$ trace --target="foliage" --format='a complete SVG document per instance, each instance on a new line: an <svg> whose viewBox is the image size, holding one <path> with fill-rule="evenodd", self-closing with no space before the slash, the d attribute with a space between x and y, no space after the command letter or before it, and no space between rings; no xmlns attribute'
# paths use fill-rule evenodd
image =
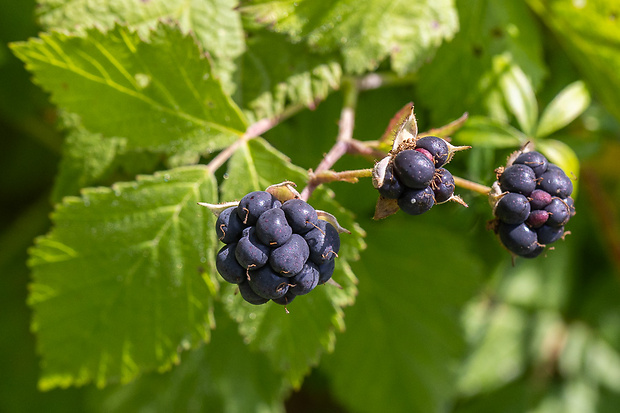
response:
<svg viewBox="0 0 620 413"><path fill-rule="evenodd" d="M1 341L0 411L343 411L498 412L613 412L620 398L620 254L617 159L620 154L620 29L616 5L610 0L579 2L566 0L384 1L317 0L93 1L35 0L0 6L0 129L7 145L1 154L3 203L0 230L0 324L9 340ZM226 202L282 181L293 181L313 206L331 212L351 234L343 234L333 285L324 285L287 306L246 304L215 272L215 217L196 202ZM513 261L484 224L493 216L483 193L508 154L528 142L574 178L577 214L567 228L572 233L543 257ZM413 100L420 131L450 132L453 144L473 146L454 157L449 171L467 180L458 191L470 208L448 202L416 218L399 213L381 221L372 221L377 195L366 173L391 145L381 139L393 116ZM439 129L467 112L468 118Z"/></svg>

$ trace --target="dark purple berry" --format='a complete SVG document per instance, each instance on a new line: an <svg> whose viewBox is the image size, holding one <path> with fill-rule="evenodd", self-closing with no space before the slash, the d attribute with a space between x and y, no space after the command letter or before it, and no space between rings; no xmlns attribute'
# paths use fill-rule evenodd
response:
<svg viewBox="0 0 620 413"><path fill-rule="evenodd" d="M449 153L449 149L446 141L438 137L432 136L426 136L421 138L416 141L416 148L422 148L427 150L431 155L433 159L434 166L438 168L444 165L448 161Z"/></svg>
<svg viewBox="0 0 620 413"><path fill-rule="evenodd" d="M247 194L241 199L237 208L237 213L242 222L247 225L255 225L260 215L265 212L275 207L281 206L281 203L271 194L265 191L255 191Z"/></svg>
<svg viewBox="0 0 620 413"><path fill-rule="evenodd" d="M291 287L289 287L289 291L291 291L296 295L304 295L308 293L312 290L318 285L319 277L319 270L317 266L313 262L309 261L304 265L302 270L291 279Z"/></svg>
<svg viewBox="0 0 620 413"><path fill-rule="evenodd" d="M407 189L398 200L398 204L401 210L410 215L419 215L424 213L431 209L435 202L434 199L434 193L430 186L423 189Z"/></svg>
<svg viewBox="0 0 620 413"><path fill-rule="evenodd" d="M236 212L237 208L235 207L230 207L220 213L216 222L216 232L219 240L227 244L233 243L238 241L245 226L239 217Z"/></svg>
<svg viewBox="0 0 620 413"><path fill-rule="evenodd" d="M547 192L552 196L556 196L560 198L566 198L571 195L573 188L572 180L559 168L557 169L549 170L542 175L538 184L539 188Z"/></svg>
<svg viewBox="0 0 620 413"><path fill-rule="evenodd" d="M541 254L544 250L545 249L545 245L539 243L534 245L536 246L529 253L522 255L522 257L527 258L534 258Z"/></svg>
<svg viewBox="0 0 620 413"><path fill-rule="evenodd" d="M310 258L315 264L320 265L327 261L335 258L340 248L340 239L337 230L329 223L323 220L319 220L317 227L308 232L303 236L306 241L310 251Z"/></svg>
<svg viewBox="0 0 620 413"><path fill-rule="evenodd" d="M318 286L319 285L321 285L325 283L330 280L332 276L335 269L335 260L332 259L318 266L319 274Z"/></svg>
<svg viewBox="0 0 620 413"><path fill-rule="evenodd" d="M282 297L275 299L271 300L277 304L285 306L289 304L295 299L296 295L292 292L290 288L289 287L289 291Z"/></svg>
<svg viewBox="0 0 620 413"><path fill-rule="evenodd" d="M243 299L247 302L254 305L259 305L264 304L270 300L260 296L254 292L250 286L248 281L244 281L238 285L239 291Z"/></svg>
<svg viewBox="0 0 620 413"><path fill-rule="evenodd" d="M548 225L544 225L537 229L538 239L539 243L547 245L552 243L556 241L561 238L564 234L564 227L552 227Z"/></svg>
<svg viewBox="0 0 620 413"><path fill-rule="evenodd" d="M386 169L385 174L382 185L378 189L379 193L384 197L390 199L395 199L399 198L402 194L404 190L404 186L403 185L394 173L394 167L392 163L389 163Z"/></svg>
<svg viewBox="0 0 620 413"><path fill-rule="evenodd" d="M238 284L247 279L246 273L246 269L241 266L237 261L235 257L235 251L237 244L233 243L234 244L228 244L221 248L216 257L216 269L223 279L229 283Z"/></svg>
<svg viewBox="0 0 620 413"><path fill-rule="evenodd" d="M528 166L520 164L513 164L505 169L499 178L500 189L505 192L516 192L528 196L536 187L536 177L534 171Z"/></svg>
<svg viewBox="0 0 620 413"><path fill-rule="evenodd" d="M235 255L236 259L241 266L247 269L252 270L258 269L266 264L269 258L270 248L262 243L260 241L256 235L255 227L249 227L244 230L235 250Z"/></svg>
<svg viewBox="0 0 620 413"><path fill-rule="evenodd" d="M293 232L293 231L286 218L285 213L281 208L273 208L261 214L258 219L256 225L256 233L260 241L264 244L273 247L277 247L287 242L290 238Z"/></svg>
<svg viewBox="0 0 620 413"><path fill-rule="evenodd" d="M269 299L277 299L284 296L287 292L289 288L289 279L278 275L272 270L270 266L265 266L253 271L249 272L250 277L249 282L250 286L255 293L264 298Z"/></svg>
<svg viewBox="0 0 620 413"><path fill-rule="evenodd" d="M532 210L536 210L543 209L551 203L552 197L549 193L540 189L536 189L529 195L530 205Z"/></svg>
<svg viewBox="0 0 620 413"><path fill-rule="evenodd" d="M571 216L570 212L570 208L562 199L558 198L553 198L552 201L545 209L549 214L549 217L546 223L549 226L555 227L559 227L563 226L567 223Z"/></svg>
<svg viewBox="0 0 620 413"><path fill-rule="evenodd" d="M503 245L510 251L517 255L525 257L533 253L539 248L539 245L536 231L530 228L524 223L514 225L500 222L498 229L498 234Z"/></svg>
<svg viewBox="0 0 620 413"><path fill-rule="evenodd" d="M303 269L304 264L310 255L310 250L306 241L300 234L293 234L287 242L281 246L273 250L270 255L269 261L271 268L282 276L291 277L297 274Z"/></svg>
<svg viewBox="0 0 620 413"><path fill-rule="evenodd" d="M455 186L454 179L452 175L447 169L441 168L437 168L435 175L431 184L435 199L435 203L439 204L447 201L451 198L454 193Z"/></svg>
<svg viewBox="0 0 620 413"><path fill-rule="evenodd" d="M548 220L549 214L546 210L533 210L530 214L526 221L529 226L533 228L538 228L545 224Z"/></svg>
<svg viewBox="0 0 620 413"><path fill-rule="evenodd" d="M418 189L426 188L432 181L435 170L434 164L420 152L413 150L405 150L398 153L393 160L395 172L401 183L409 188Z"/></svg>
<svg viewBox="0 0 620 413"><path fill-rule="evenodd" d="M519 155L513 162L513 164L521 164L529 166L534 172L536 177L540 177L543 173L547 171L548 162L545 156L538 152L532 151L530 152L525 152Z"/></svg>
<svg viewBox="0 0 620 413"><path fill-rule="evenodd" d="M528 200L524 195L517 193L509 192L502 196L497 203L494 211L495 215L503 222L507 224L519 224L525 221L530 214L530 204Z"/></svg>
<svg viewBox="0 0 620 413"><path fill-rule="evenodd" d="M295 233L299 234L303 234L312 229L317 225L318 217L315 209L306 202L300 199L292 199L283 203L281 208L284 213L289 224Z"/></svg>

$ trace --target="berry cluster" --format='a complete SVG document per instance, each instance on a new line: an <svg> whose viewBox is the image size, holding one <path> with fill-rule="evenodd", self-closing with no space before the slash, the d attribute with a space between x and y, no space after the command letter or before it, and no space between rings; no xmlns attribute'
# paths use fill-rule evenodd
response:
<svg viewBox="0 0 620 413"><path fill-rule="evenodd" d="M410 215L419 215L431 209L434 205L453 200L463 203L461 199L454 195L455 182L452 174L443 167L451 158L455 148L448 144L444 139L434 136L424 136L424 137L403 142L389 159L381 172L383 178L375 186L383 198L396 200L401 210Z"/></svg>
<svg viewBox="0 0 620 413"><path fill-rule="evenodd" d="M495 190L491 195L494 205L493 213L496 217L494 228L504 246L514 254L527 258L533 258L539 255L545 247L563 237L565 233L564 226L575 213L574 202L570 196L573 189L572 181L558 166L548 162L545 156L535 151L518 153L505 169L498 169L498 180L494 185Z"/></svg>
<svg viewBox="0 0 620 413"><path fill-rule="evenodd" d="M317 211L309 204L298 198L290 199L282 203L267 191L255 191L244 196L237 206L228 207L219 214L216 224L216 231L219 238L226 245L217 253L216 268L224 280L238 285L241 296L249 303L257 305L266 303L270 300L283 305L290 303L296 296L307 294L317 286L326 282L331 278L335 267L335 261L340 245L339 233L332 224L318 218Z"/></svg>

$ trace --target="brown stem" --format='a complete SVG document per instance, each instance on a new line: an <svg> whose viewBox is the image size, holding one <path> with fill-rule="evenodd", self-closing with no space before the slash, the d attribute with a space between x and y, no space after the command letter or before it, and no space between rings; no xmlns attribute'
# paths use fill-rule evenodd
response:
<svg viewBox="0 0 620 413"><path fill-rule="evenodd" d="M454 177L454 181L456 186L472 191L476 192L483 195L488 195L492 189L490 187L471 181L455 176Z"/></svg>

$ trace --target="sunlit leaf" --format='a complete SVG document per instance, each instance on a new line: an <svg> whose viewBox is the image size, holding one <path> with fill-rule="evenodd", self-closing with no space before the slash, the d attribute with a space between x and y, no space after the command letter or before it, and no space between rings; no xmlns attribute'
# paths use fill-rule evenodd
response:
<svg viewBox="0 0 620 413"><path fill-rule="evenodd" d="M152 176L141 176L137 181L117 184L110 188L95 188L83 190L81 197L67 197L56 209L52 217L54 227L48 234L37 239L29 258L34 280L30 290L29 303L34 312L33 328L38 338L38 348L43 360L43 369L39 386L44 389L95 382L99 387L111 382L126 382L149 370L165 370L178 361L180 350L189 348L207 339L212 322L212 298L215 286L203 272L213 275L213 258L211 254L215 241L213 216L195 204L216 194L213 177L206 168L196 166L160 172Z"/></svg>
<svg viewBox="0 0 620 413"><path fill-rule="evenodd" d="M536 133L536 137L544 137L566 126L585 111L590 104L590 95L583 81L576 81L565 88L554 98L544 110L541 116Z"/></svg>
<svg viewBox="0 0 620 413"><path fill-rule="evenodd" d="M210 64L191 37L183 34L178 28L161 24L156 31L151 32L148 41L143 41L138 34L119 25L105 33L95 29L88 29L83 37L56 32L44 34L38 39L12 45L14 51L26 64L27 69L34 74L36 82L51 93L52 100L60 107L80 116L84 126L93 133L126 138L128 148L145 148L173 152L191 149L206 152L231 142L246 130L245 120L238 108L222 90L220 83L212 74Z"/></svg>
<svg viewBox="0 0 620 413"><path fill-rule="evenodd" d="M344 60L345 71L359 73L377 68L382 61L389 57L393 68L397 73L402 74L413 71L434 54L437 47L446 39L450 39L458 28L457 18L453 3L449 0L431 1L425 0L414 2L394 2L390 0L377 0L358 2L347 0L304 0L294 1L255 0L244 3L242 11L262 24L270 25L275 31L288 33L294 41L304 40L318 50L325 51L340 50Z"/></svg>

